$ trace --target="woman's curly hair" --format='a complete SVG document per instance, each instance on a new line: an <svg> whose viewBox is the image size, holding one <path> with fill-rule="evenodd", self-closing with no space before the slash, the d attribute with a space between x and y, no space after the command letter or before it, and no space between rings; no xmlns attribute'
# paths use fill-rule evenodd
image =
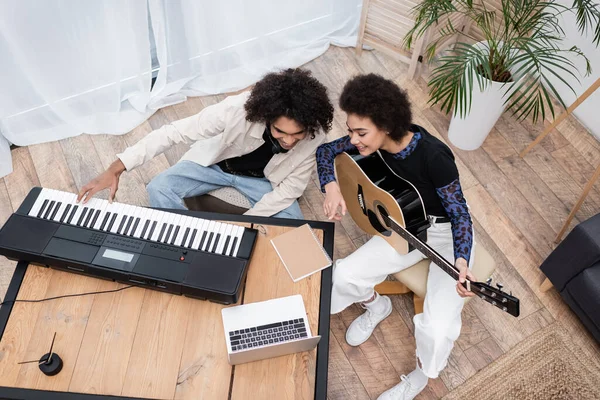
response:
<svg viewBox="0 0 600 400"><path fill-rule="evenodd" d="M282 116L295 120L313 138L320 128L326 133L330 130L333 118L333 107L328 97L326 87L311 75L310 71L298 68L294 69L290 68L277 73L269 73L257 82L252 90L249 99L245 102L246 119L251 122L271 123Z"/></svg>
<svg viewBox="0 0 600 400"><path fill-rule="evenodd" d="M410 102L405 92L398 87L393 81L386 79L379 75L371 73L366 75L358 75L347 82L344 87L339 102L340 107L344 112L370 118L373 123L380 129L389 132L391 138L396 141L400 141L408 132L412 123L412 116Z"/></svg>

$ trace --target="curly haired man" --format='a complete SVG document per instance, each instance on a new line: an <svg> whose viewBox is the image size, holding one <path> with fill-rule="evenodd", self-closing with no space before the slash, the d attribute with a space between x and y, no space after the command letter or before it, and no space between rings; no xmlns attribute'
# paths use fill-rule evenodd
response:
<svg viewBox="0 0 600 400"><path fill-rule="evenodd" d="M118 159L102 174L84 186L78 194L78 199L86 201L99 191L110 187L109 200L114 199L121 173L131 170L165 151L174 144L184 142L192 145L178 163L156 176L147 186L151 207L184 209L183 198L204 194L219 187L232 186L246 196L252 205L246 215L303 218L296 198L301 196L308 183L315 164L316 148L325 141L326 132L330 130L333 117L333 107L329 100L326 88L305 69L288 69L280 72L267 74L250 91L229 97L217 104L207 107L197 114L164 126L148 134L144 139L117 155Z"/></svg>

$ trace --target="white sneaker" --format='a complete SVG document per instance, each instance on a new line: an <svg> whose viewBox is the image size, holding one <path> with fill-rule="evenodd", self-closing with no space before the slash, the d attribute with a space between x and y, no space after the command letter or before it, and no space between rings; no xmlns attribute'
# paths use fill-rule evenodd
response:
<svg viewBox="0 0 600 400"><path fill-rule="evenodd" d="M376 313L369 307L361 305L367 311L354 320L349 327L346 333L346 340L349 345L354 346L358 346L368 340L378 323L379 323L390 315L392 311L392 307L391 300L386 296L381 296L380 301L384 302L385 306L383 311L380 313Z"/></svg>
<svg viewBox="0 0 600 400"><path fill-rule="evenodd" d="M420 387L415 387L411 384L410 380L407 376L403 375L401 377L401 382L393 387L382 393L376 400L411 400L415 398L426 386Z"/></svg>

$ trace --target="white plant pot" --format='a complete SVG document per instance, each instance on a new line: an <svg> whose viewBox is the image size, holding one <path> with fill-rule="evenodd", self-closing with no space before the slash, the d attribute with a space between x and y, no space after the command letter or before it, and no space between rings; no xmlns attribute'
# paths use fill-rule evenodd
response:
<svg viewBox="0 0 600 400"><path fill-rule="evenodd" d="M494 82L489 82L483 91L479 88L479 84L476 79L473 80L472 101L470 111L465 117L461 117L457 114L456 110L452 117L448 131L449 140L457 147L464 150L475 150L481 146L505 109L504 103L515 86L515 82L506 83ZM487 46L481 42L473 46Z"/></svg>

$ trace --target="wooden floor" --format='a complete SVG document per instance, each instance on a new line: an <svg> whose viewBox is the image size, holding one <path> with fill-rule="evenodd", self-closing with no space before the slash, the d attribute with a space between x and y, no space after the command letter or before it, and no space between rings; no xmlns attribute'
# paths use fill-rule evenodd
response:
<svg viewBox="0 0 600 400"><path fill-rule="evenodd" d="M574 118L568 118L523 160L517 154L543 129L528 122L517 122L507 113L498 122L481 149L468 152L453 148L458 162L463 188L473 216L477 240L484 245L497 261L498 267L493 277L521 299L521 317L514 318L476 299L467 304L463 313L463 328L446 368L438 379L433 380L418 399L437 399L448 393L527 337L556 320L563 325L578 346L600 366L600 349L554 289L541 293L539 287L544 278L539 269L540 262L553 250L553 239L600 160L600 144ZM6 220L34 185L74 192L107 167L116 155L151 131L170 121L186 117L225 98L219 95L197 98L160 110L133 131L123 136L89 135L13 150L14 172L0 181L0 226ZM329 399L374 399L414 368L413 308L411 295L393 296L394 312L375 331L373 337L360 347L354 348L345 343L345 329L362 310L354 306L331 318L331 331L328 394ZM364 52L360 58L355 57L353 50L332 47L323 55L305 66L329 88L331 97L336 102L345 81L357 73L374 72L394 80L408 92L413 104L414 121L447 142L448 117L429 105L425 80L406 80L407 66L377 52ZM159 172L174 164L187 148L178 145L139 168L122 176L117 201L146 206L148 201L144 186ZM337 258L346 256L368 239L346 216L336 227L335 254ZM323 220L322 198L316 174L300 202L307 219ZM576 217L576 223L600 212L600 187L596 184ZM0 296L4 296L15 264L0 257ZM344 135L345 117L336 105L334 128L330 134L331 140Z"/></svg>

